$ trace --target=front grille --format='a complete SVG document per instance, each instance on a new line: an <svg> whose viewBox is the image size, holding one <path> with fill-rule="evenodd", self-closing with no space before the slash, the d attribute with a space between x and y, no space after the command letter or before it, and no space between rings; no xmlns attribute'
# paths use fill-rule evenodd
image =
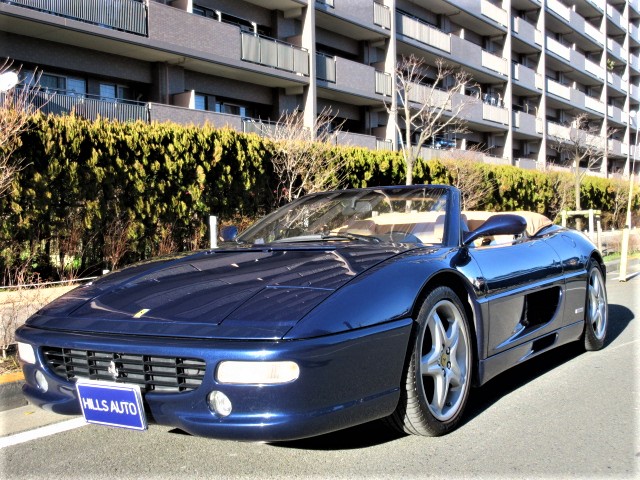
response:
<svg viewBox="0 0 640 480"><path fill-rule="evenodd" d="M143 392L181 392L194 390L201 384L205 371L205 361L196 359L154 356L92 351L51 347L43 347L42 351L46 360L47 365L53 370L55 374L70 381L78 379L102 380L121 383L140 385Z"/></svg>

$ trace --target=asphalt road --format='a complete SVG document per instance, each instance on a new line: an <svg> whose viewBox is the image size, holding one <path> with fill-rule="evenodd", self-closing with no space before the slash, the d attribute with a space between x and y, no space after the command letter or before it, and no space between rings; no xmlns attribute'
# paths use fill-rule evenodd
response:
<svg viewBox="0 0 640 480"><path fill-rule="evenodd" d="M152 426L145 433L97 426L85 426L0 449L3 478L217 478L418 478L640 478L640 411L638 353L640 349L640 275L627 282L609 281L610 327L607 346L600 352L582 353L577 344L546 354L496 378L480 389L474 389L463 426L453 433L441 438L419 438L391 433L378 422L307 440L281 444L242 443L191 437L164 427ZM57 422L68 418L24 407L3 413L0 422L16 421L20 416L32 424Z"/></svg>

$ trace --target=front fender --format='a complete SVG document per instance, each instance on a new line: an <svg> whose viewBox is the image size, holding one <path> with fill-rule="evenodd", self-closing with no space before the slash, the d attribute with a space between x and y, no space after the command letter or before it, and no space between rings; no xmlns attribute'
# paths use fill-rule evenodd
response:
<svg viewBox="0 0 640 480"><path fill-rule="evenodd" d="M439 273L449 271L458 275L460 258L458 249L442 249L430 252L420 249L402 254L369 270L342 287L310 312L285 335L284 339L302 339L334 334L367 327L392 321L401 318L411 317L416 303L424 287L430 279Z"/></svg>

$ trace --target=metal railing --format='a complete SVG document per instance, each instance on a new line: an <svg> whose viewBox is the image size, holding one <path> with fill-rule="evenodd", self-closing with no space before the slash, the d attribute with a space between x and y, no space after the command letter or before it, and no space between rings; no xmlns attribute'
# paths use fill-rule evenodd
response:
<svg viewBox="0 0 640 480"><path fill-rule="evenodd" d="M71 92L42 90L33 94L31 101L34 107L46 114L63 115L74 114L93 121L99 117L121 121L138 121L149 122L149 104L117 99L106 99L102 97L85 94L76 94Z"/></svg>
<svg viewBox="0 0 640 480"><path fill-rule="evenodd" d="M240 32L241 36L241 59L250 62L308 76L309 74L309 55L307 50L278 40L252 33L246 32Z"/></svg>
<svg viewBox="0 0 640 480"><path fill-rule="evenodd" d="M328 82L335 83L336 81L336 62L335 57L331 56L318 52L316 54L316 79L323 80Z"/></svg>
<svg viewBox="0 0 640 480"><path fill-rule="evenodd" d="M0 0L0 2L23 7L59 16L104 27L144 36L148 36L148 17L146 1L137 0L8 0Z"/></svg>
<svg viewBox="0 0 640 480"><path fill-rule="evenodd" d="M413 16L398 11L397 21L398 33L414 39L420 42L450 53L451 51L451 39L450 34L445 33L438 29Z"/></svg>
<svg viewBox="0 0 640 480"><path fill-rule="evenodd" d="M373 12L374 14L374 24L386 29L391 30L391 11L387 6L377 2L374 2L373 6L374 8Z"/></svg>
<svg viewBox="0 0 640 480"><path fill-rule="evenodd" d="M387 96L391 96L392 92L392 78L391 74L379 71L375 71L375 92Z"/></svg>

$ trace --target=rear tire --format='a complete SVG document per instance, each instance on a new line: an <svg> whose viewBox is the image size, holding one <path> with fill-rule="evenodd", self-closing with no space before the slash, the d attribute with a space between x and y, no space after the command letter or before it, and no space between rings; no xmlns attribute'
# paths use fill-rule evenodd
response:
<svg viewBox="0 0 640 480"><path fill-rule="evenodd" d="M454 291L448 287L441 286L431 291L423 303L417 318L412 350L407 360L401 397L397 408L389 420L392 425L406 433L425 436L438 436L447 433L455 428L460 421L468 399L471 381L473 353L470 330L464 306Z"/></svg>
<svg viewBox="0 0 640 480"><path fill-rule="evenodd" d="M604 347L608 324L608 308L606 287L601 268L596 261L592 260L589 262L585 311L585 323L583 335L584 347L587 351L594 351L599 350Z"/></svg>

